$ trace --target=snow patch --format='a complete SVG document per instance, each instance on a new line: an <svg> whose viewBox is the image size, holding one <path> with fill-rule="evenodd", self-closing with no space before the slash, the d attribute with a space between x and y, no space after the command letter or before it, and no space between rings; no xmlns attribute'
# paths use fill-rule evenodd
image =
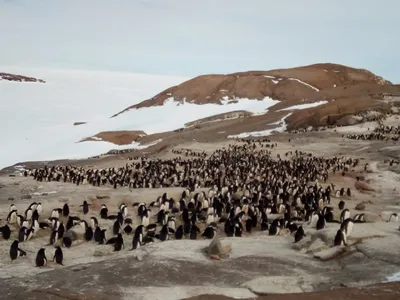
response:
<svg viewBox="0 0 400 300"><path fill-rule="evenodd" d="M386 277L386 282L396 282L400 281L400 272L396 272L398 273L395 273L390 276Z"/></svg>
<svg viewBox="0 0 400 300"><path fill-rule="evenodd" d="M313 86L298 79L294 78L289 78L289 80L293 80L298 82L311 88L315 90L315 91L319 91L319 89Z"/></svg>
<svg viewBox="0 0 400 300"><path fill-rule="evenodd" d="M329 102L325 100L323 101L318 101L318 102L302 104L296 105L279 110L278 111L295 110L300 110L315 107L328 103Z"/></svg>
<svg viewBox="0 0 400 300"><path fill-rule="evenodd" d="M272 81L274 84L278 84L279 82L279 80L272 80Z"/></svg>
<svg viewBox="0 0 400 300"><path fill-rule="evenodd" d="M277 77L268 75L263 75L263 77L275 79Z"/></svg>
<svg viewBox="0 0 400 300"><path fill-rule="evenodd" d="M251 137L266 136L270 135L274 132L280 133L285 131L287 127L287 125L285 121L285 119L291 115L293 113L289 113L289 114L283 117L283 118L276 122L268 124L269 125L279 125L281 126L273 129L269 129L261 131L246 132L236 135L229 135L228 138L235 138L239 139L242 138Z"/></svg>

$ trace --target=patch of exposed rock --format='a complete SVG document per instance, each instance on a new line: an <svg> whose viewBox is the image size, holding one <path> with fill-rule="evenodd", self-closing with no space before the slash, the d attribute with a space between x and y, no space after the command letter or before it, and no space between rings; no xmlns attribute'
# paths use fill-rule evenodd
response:
<svg viewBox="0 0 400 300"><path fill-rule="evenodd" d="M137 142L147 135L144 131L105 131L97 134L91 137L84 138L84 139L79 142L92 141L104 141L112 143L118 145L129 145L133 143L133 142Z"/></svg>
<svg viewBox="0 0 400 300"><path fill-rule="evenodd" d="M33 77L29 77L21 75L6 73L0 73L0 80L14 81L17 82L34 82L45 83L45 81L41 79L38 79Z"/></svg>

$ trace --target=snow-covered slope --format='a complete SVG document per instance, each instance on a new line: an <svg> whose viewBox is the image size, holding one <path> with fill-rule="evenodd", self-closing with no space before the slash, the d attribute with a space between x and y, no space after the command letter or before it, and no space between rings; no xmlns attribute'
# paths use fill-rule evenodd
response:
<svg viewBox="0 0 400 300"><path fill-rule="evenodd" d="M42 69L34 69L6 67L0 67L0 70L27 76L43 78L47 83L40 83L0 81L0 132L2 137L0 151L0 169L21 161L48 160L67 158L81 158L99 154L119 147L113 144L105 142L90 142L78 143L82 138L90 136L104 130L114 130L136 128L138 124L146 124L150 126L154 119L148 119L148 114L142 118L137 115L119 119L109 119L110 113L120 110L135 102L139 102L153 95L162 90L187 80L187 78L138 74ZM73 122L87 122L87 124L73 126Z"/></svg>

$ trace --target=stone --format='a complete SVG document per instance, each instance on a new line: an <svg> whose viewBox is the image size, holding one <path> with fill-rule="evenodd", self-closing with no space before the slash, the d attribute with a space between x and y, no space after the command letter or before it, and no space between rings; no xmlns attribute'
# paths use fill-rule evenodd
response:
<svg viewBox="0 0 400 300"><path fill-rule="evenodd" d="M15 199L15 198L11 196L9 197L8 198L9 201L14 201Z"/></svg>
<svg viewBox="0 0 400 300"><path fill-rule="evenodd" d="M229 258L230 254L232 250L232 246L231 244L227 244L223 245L218 237L215 237L211 242L207 250L207 252L212 259L224 259Z"/></svg>
<svg viewBox="0 0 400 300"><path fill-rule="evenodd" d="M24 194L26 195L22 195L21 198L22 199L32 199L32 196L29 194Z"/></svg>
<svg viewBox="0 0 400 300"><path fill-rule="evenodd" d="M361 211L365 210L366 206L364 203L358 203L355 207L355 209Z"/></svg>
<svg viewBox="0 0 400 300"><path fill-rule="evenodd" d="M356 181L354 185L357 190L369 191L373 191L374 190L368 183L360 181Z"/></svg>

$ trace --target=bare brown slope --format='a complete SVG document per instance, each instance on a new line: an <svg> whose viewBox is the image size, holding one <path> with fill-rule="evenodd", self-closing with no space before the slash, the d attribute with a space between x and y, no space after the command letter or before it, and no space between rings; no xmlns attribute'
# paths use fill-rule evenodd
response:
<svg viewBox="0 0 400 300"><path fill-rule="evenodd" d="M19 82L36 82L45 83L45 81L41 79L38 79L33 77L29 77L21 75L12 74L8 73L1 73L0 71L0 80L14 81Z"/></svg>
<svg viewBox="0 0 400 300"><path fill-rule="evenodd" d="M321 90L352 86L360 84L386 85L391 85L391 82L385 80L364 69L358 69L336 64L316 64L307 66L288 69L282 69L267 71L253 71L236 73L225 75L221 75L215 74L198 76L177 86L172 87L158 94L152 98L131 106L113 116L114 117L130 109L140 108L163 105L166 100L172 98L177 102L186 102L198 104L214 103L221 104L222 99L246 98L259 100L268 97L278 100L285 101L292 101L319 97L320 101L322 96Z"/></svg>

